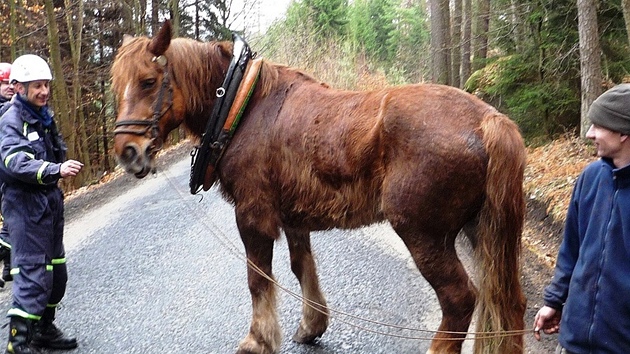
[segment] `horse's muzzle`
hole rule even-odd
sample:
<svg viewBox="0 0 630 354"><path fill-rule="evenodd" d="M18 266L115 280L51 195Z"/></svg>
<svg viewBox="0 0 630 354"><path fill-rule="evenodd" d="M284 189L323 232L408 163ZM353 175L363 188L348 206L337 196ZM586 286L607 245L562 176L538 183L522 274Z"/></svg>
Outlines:
<svg viewBox="0 0 630 354"><path fill-rule="evenodd" d="M151 144L148 144L143 150L136 143L127 143L118 156L118 163L124 168L126 172L134 174L135 177L139 178L143 178L150 173L153 168L153 149Z"/></svg>

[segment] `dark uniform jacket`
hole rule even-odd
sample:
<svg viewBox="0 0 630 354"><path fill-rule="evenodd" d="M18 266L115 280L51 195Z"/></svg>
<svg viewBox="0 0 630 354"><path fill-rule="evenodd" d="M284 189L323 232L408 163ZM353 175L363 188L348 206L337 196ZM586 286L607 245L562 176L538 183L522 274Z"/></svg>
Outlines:
<svg viewBox="0 0 630 354"><path fill-rule="evenodd" d="M0 97L0 117L7 109L8 111L10 101L5 98L1 96Z"/></svg>
<svg viewBox="0 0 630 354"><path fill-rule="evenodd" d="M65 161L66 147L60 137L53 119L48 120L48 126L44 126L45 119L40 116L22 100L16 94L12 100L9 108L2 116L0 120L0 157L3 161L0 165L0 180L9 185L24 185L50 187L55 186L60 178L60 164Z"/></svg>
<svg viewBox="0 0 630 354"><path fill-rule="evenodd" d="M60 170L61 164L65 159L66 148L58 133L54 122L46 107L37 110L24 101L20 95L14 95L10 103L10 107L0 119L0 179L3 183L2 208L9 229L14 279L12 307L7 312L8 316L18 316L35 320L39 320L47 307L57 305L65 294L67 275L63 242L64 216L63 194L57 184L61 177Z"/></svg>

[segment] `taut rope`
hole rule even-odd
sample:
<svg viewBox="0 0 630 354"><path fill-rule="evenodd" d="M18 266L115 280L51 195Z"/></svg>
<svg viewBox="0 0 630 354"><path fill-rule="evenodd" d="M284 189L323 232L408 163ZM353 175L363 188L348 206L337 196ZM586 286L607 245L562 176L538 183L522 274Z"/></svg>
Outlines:
<svg viewBox="0 0 630 354"><path fill-rule="evenodd" d="M358 316L326 306L305 298L299 294L283 286L270 276L260 269L243 254L229 237L217 225L201 215L197 218L202 222L214 237L236 258L244 261L247 266L289 295L300 301L308 306L321 313L326 312L321 309L328 309L331 314L336 314L360 321L398 330L404 330L428 334L432 337L394 334L368 328L349 321L344 318L336 317L339 321L356 328L372 333L391 337L416 340L433 340L433 335L444 334L463 336L458 338L440 338L440 340L451 341L499 338L527 334L534 334L534 329L497 331L493 332L469 332L447 331L428 330L395 325L369 319ZM164 172L169 183L184 200L184 195L171 180L167 173ZM196 214L200 214L197 208L193 208L187 205L189 207L191 215ZM468 337L472 335L475 337Z"/></svg>

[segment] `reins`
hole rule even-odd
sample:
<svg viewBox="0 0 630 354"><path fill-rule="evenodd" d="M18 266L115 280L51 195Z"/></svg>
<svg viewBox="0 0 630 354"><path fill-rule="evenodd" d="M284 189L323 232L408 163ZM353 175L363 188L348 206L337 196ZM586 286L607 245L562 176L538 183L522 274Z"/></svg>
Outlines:
<svg viewBox="0 0 630 354"><path fill-rule="evenodd" d="M151 146L151 151L154 153L161 149L163 143L159 137L159 122L169 110L174 114L171 109L173 104L173 90L170 84L169 74L167 66L168 62L164 54L151 59L163 68L164 72L160 89L154 105L152 119L148 120L143 120L139 119L133 120L124 120L115 122L114 135L121 134L130 134L143 136L150 132ZM168 104L166 108L162 109L165 92L168 92ZM130 126L144 126L144 128L138 129L127 128Z"/></svg>
<svg viewBox="0 0 630 354"><path fill-rule="evenodd" d="M213 237L221 244L237 259L244 261L248 267L289 295L315 310L321 313L325 313L324 309L328 309L329 313L337 315L336 319L341 322L364 331L376 334L390 337L414 340L430 341L434 339L433 336L439 334L444 334L462 336L458 338L440 338L440 340L449 341L484 339L500 338L534 333L534 329L514 330L510 330L491 332L468 332L448 331L428 330L401 326L369 319L323 305L311 300L305 298L301 295L285 287L263 271L246 257L238 248L239 248L222 230L218 225L202 215L198 215L197 220L201 221ZM400 331L407 331L431 335L431 337L418 335L402 335L369 328L353 322L350 320L354 320ZM164 170L167 181L176 192L184 199L184 195ZM198 208L193 208L186 204L189 209L190 215L199 214Z"/></svg>

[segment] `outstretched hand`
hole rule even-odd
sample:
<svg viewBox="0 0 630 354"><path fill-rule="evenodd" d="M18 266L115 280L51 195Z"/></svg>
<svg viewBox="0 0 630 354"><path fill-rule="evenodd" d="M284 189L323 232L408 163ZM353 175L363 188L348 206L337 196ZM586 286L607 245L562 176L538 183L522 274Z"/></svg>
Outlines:
<svg viewBox="0 0 630 354"><path fill-rule="evenodd" d="M540 340L540 330L542 329L545 334L559 333L561 313L562 312L548 306L543 306L538 312L535 317L534 330L534 335L537 340Z"/></svg>
<svg viewBox="0 0 630 354"><path fill-rule="evenodd" d="M68 160L61 164L60 171L61 177L63 178L76 176L79 173L83 166L83 163L80 162L75 160Z"/></svg>

